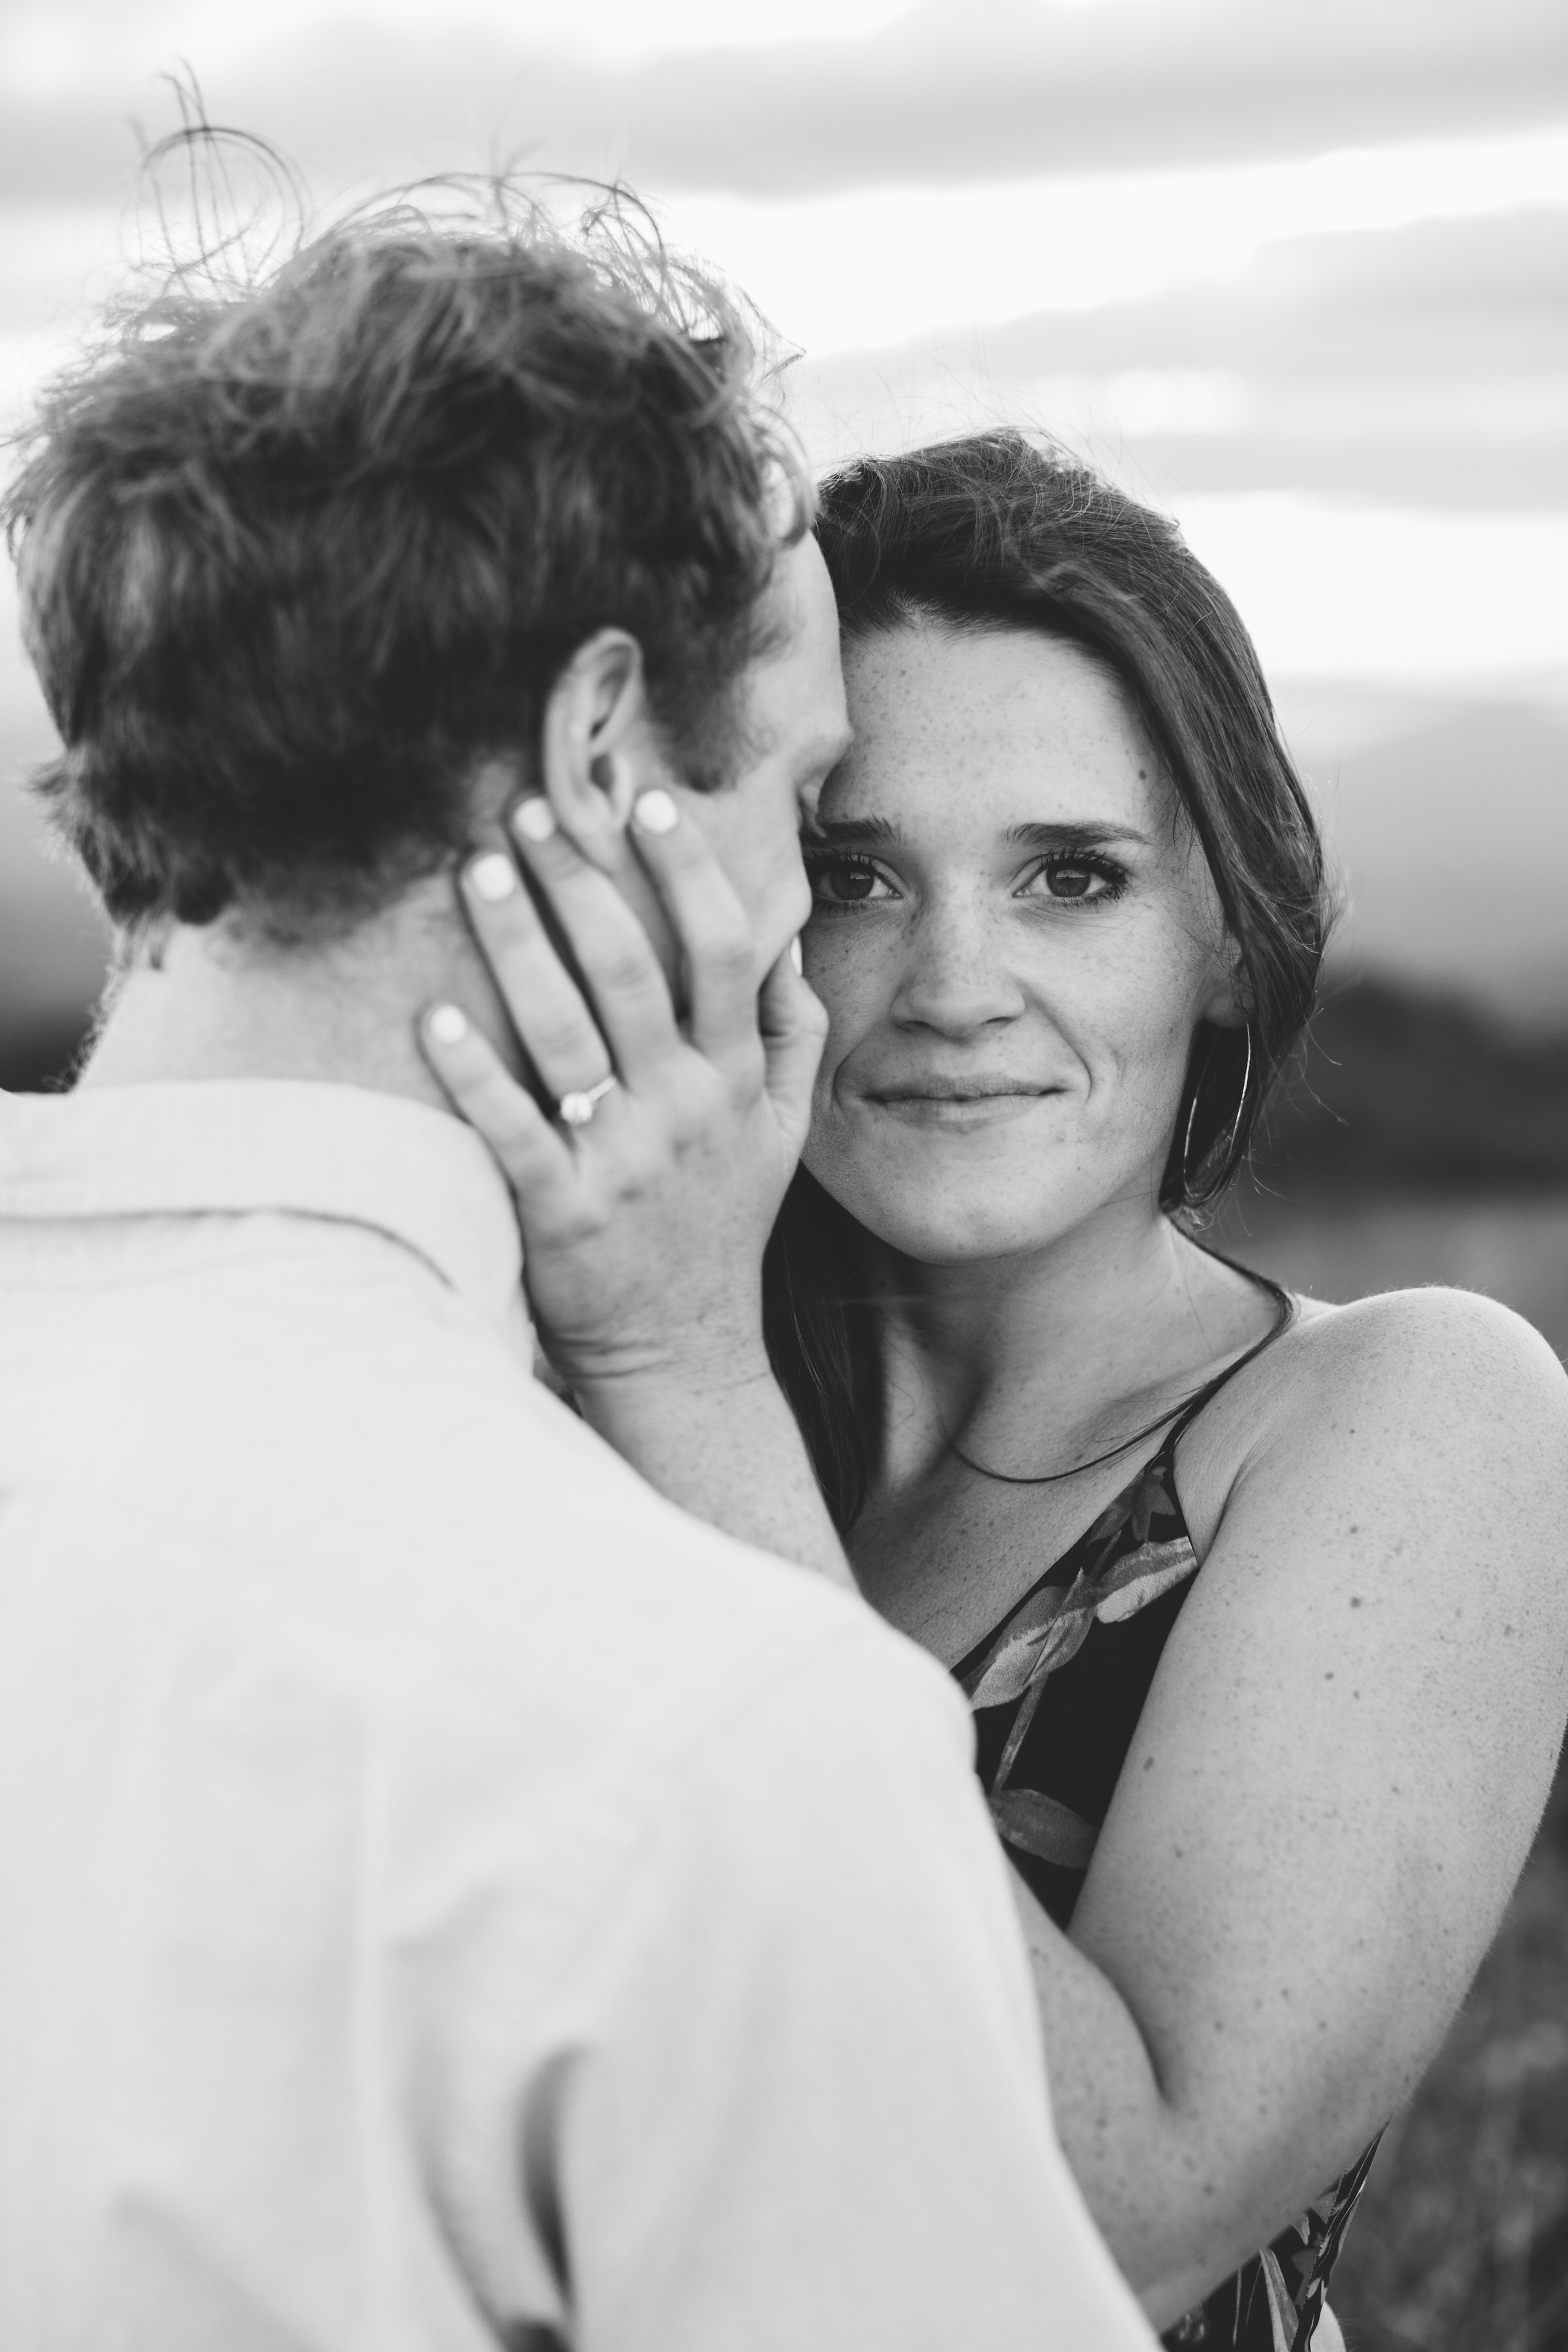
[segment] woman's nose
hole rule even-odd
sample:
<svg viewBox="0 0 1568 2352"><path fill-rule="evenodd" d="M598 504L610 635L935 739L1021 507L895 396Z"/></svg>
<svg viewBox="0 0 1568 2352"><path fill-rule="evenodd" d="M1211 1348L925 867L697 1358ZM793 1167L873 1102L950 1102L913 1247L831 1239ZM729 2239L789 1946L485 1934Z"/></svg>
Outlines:
<svg viewBox="0 0 1568 2352"><path fill-rule="evenodd" d="M984 925L932 911L916 926L891 1010L893 1020L905 1026L928 1028L948 1037L961 1038L990 1025L1016 1019L1025 1011L1025 996Z"/></svg>

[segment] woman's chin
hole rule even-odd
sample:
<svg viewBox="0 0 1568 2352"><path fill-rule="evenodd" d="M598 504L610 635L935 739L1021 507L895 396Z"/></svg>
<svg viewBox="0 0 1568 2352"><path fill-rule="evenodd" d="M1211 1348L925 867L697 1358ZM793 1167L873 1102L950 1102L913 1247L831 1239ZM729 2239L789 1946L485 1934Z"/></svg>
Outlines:
<svg viewBox="0 0 1568 2352"><path fill-rule="evenodd" d="M889 1246L908 1262L934 1268L988 1265L1016 1260L1047 1245L1037 1229L1025 1232L999 1227L993 1223L978 1223L962 1232L923 1230L884 1235Z"/></svg>
<svg viewBox="0 0 1568 2352"><path fill-rule="evenodd" d="M1076 1155L1052 1150L1033 1122L999 1121L987 1131L879 1119L872 1135L858 1121L847 1135L835 1122L820 1125L804 1153L806 1168L858 1222L902 1255L932 1265L1011 1256L1051 1244L1069 1217Z"/></svg>
<svg viewBox="0 0 1568 2352"><path fill-rule="evenodd" d="M842 1187L829 1180L826 1186L855 1219L888 1247L911 1262L935 1266L1014 1258L1047 1246L1059 1236L1057 1223L1043 1213L1037 1185L1033 1199L1012 1213L995 1198L933 1198L929 1189L902 1199L879 1188L874 1196L855 1186Z"/></svg>

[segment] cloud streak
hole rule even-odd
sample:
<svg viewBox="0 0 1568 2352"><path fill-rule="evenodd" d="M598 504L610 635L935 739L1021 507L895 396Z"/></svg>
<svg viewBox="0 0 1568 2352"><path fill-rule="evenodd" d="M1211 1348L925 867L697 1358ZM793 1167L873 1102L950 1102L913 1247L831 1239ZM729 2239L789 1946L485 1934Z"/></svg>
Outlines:
<svg viewBox="0 0 1568 2352"><path fill-rule="evenodd" d="M1058 431L1139 487L1162 494L1299 488L1383 505L1471 509L1568 507L1568 214L1541 209L1490 219L1425 222L1385 232L1289 239L1265 248L1232 280L1086 310L1043 311L997 327L925 336L891 350L843 354L795 370L791 402L813 453L825 461L862 445L902 445L999 415Z"/></svg>
<svg viewBox="0 0 1568 2352"><path fill-rule="evenodd" d="M1496 0L1483 10L1468 0L1326 0L1313 8L1226 0L1183 7L1143 5L1071 15L944 0L860 44L664 60L580 96L563 82L556 100L568 121L586 99L625 125L626 168L657 186L731 188L768 194L826 191L894 181L933 183L1230 162L1547 121L1568 110L1568 17L1554 0Z"/></svg>
<svg viewBox="0 0 1568 2352"><path fill-rule="evenodd" d="M1084 12L999 0L937 0L868 38L689 53L625 68L538 54L479 27L416 34L342 23L284 37L245 64L204 77L214 109L278 139L313 171L358 173L417 154L469 163L519 146L554 168L623 172L651 188L804 195L900 182L931 184L1223 163L1538 124L1568 116L1568 13L1554 0L1332 0L1263 6L1258 0L1146 0ZM0 195L102 197L121 184L132 149L126 114L159 103L146 82L115 94L0 106Z"/></svg>

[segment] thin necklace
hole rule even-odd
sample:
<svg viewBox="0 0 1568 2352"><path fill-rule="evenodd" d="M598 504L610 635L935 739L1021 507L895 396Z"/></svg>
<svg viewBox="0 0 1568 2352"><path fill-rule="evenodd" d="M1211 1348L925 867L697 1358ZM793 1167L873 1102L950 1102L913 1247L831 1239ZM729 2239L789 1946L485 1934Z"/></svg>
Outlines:
<svg viewBox="0 0 1568 2352"><path fill-rule="evenodd" d="M1193 1400L1191 1396L1178 1402L1163 1415L1100 1454L1059 1472L1023 1477L994 1470L972 1459L944 1430L943 1433L948 1451L973 1472L994 1482L1023 1486L1058 1482L1111 1461L1176 1418Z"/></svg>
<svg viewBox="0 0 1568 2352"><path fill-rule="evenodd" d="M994 1470L970 1458L944 1429L943 1435L948 1451L971 1471L993 1482L1022 1486L1056 1483L1111 1461L1206 1399L1272 1343L1294 1318L1294 1306L1289 1295L1267 1276L1252 1276L1275 1298L1278 1313L1271 1329L1209 1381L1179 1401L1163 1415L1099 1455L1056 1473L1020 1476Z"/></svg>

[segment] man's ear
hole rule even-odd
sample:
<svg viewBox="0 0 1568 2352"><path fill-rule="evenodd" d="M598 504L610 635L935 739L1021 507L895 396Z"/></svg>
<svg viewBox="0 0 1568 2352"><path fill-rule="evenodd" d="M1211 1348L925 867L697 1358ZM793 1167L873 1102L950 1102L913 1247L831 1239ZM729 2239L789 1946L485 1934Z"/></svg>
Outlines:
<svg viewBox="0 0 1568 2352"><path fill-rule="evenodd" d="M561 827L588 861L607 871L619 863L625 832L637 798L661 777L657 733L648 710L641 650L636 639L621 629L601 629L576 650L554 683L546 700L541 736L542 783Z"/></svg>

